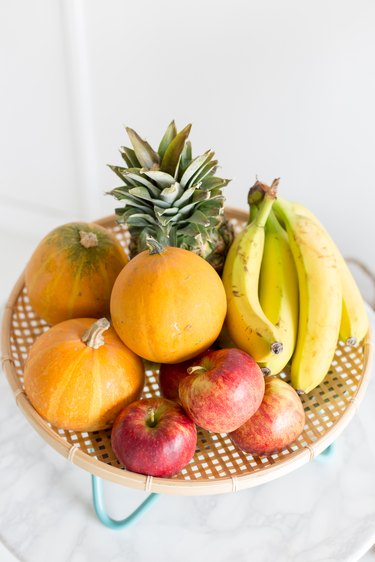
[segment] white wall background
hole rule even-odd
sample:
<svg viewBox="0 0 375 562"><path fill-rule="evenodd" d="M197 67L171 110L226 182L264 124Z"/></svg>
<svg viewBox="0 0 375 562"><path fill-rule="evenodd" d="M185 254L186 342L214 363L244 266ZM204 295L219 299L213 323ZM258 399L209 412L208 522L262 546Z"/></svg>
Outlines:
<svg viewBox="0 0 375 562"><path fill-rule="evenodd" d="M117 148L127 140L122 124L130 125L156 145L172 117L179 127L193 121L192 137L194 153L209 148L216 150L224 176L235 178L227 188L227 204L246 208L246 193L256 174L265 182L281 175L280 194L308 205L330 230L345 255L355 255L371 265L374 261L375 63L375 2L371 0L282 0L190 0L186 2L164 0L0 0L0 230L2 255L13 260L19 246L24 248L23 261L39 238L54 226L73 219L93 219L112 212L115 202L103 193L119 183L106 163L121 163Z"/></svg>

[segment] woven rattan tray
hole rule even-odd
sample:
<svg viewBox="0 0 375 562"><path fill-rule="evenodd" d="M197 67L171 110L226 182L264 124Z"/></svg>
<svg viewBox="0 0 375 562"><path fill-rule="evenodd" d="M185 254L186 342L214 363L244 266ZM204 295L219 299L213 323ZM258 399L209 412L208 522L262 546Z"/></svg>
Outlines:
<svg viewBox="0 0 375 562"><path fill-rule="evenodd" d="M113 453L110 443L110 430L87 433L78 433L53 427L40 417L30 403L23 389L23 365L30 347L38 335L48 329L48 325L35 314L29 303L22 275L15 286L5 307L2 335L2 357L4 369L18 406L31 424L50 445L76 465L95 475L125 486L141 490L182 495L203 495L235 491L251 487L271 480L295 469L312 459L332 443L350 421L365 391L370 374L371 350L369 336L357 347L349 347L338 341L335 357L328 374L320 386L302 398L306 414L306 423L303 434L289 447L278 454L259 457L246 454L234 446L227 435L199 430L197 448L194 458L180 473L171 478L156 478L130 472L120 466ZM114 216L96 221L114 232L126 249L130 236L125 228L116 224ZM148 397L158 394L157 371L148 370L144 396ZM228 209L226 214L238 231L247 219L245 212ZM288 371L281 375L288 381Z"/></svg>

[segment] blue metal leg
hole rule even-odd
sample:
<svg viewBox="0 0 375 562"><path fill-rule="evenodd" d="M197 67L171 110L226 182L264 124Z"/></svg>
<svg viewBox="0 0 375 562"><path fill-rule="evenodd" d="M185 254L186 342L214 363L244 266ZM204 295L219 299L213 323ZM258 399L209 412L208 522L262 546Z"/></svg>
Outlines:
<svg viewBox="0 0 375 562"><path fill-rule="evenodd" d="M330 445L316 457L316 460L320 462L324 462L330 458L334 453L335 445L333 442L331 445Z"/></svg>
<svg viewBox="0 0 375 562"><path fill-rule="evenodd" d="M127 517L121 520L115 520L110 517L106 511L104 502L102 486L102 482L100 478L92 475L92 489L94 509L99 520L107 527L116 530L123 529L130 526L140 519L145 512L152 506L159 497L160 494L152 493Z"/></svg>

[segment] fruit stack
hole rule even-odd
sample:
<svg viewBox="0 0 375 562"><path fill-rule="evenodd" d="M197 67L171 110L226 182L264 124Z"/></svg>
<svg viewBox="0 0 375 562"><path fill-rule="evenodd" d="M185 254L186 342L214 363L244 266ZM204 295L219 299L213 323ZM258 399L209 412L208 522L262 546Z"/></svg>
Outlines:
<svg viewBox="0 0 375 562"><path fill-rule="evenodd" d="M24 386L29 399L40 415L55 427L78 431L95 431L112 427L111 444L116 457L128 470L154 476L169 477L179 472L194 456L197 439L197 426L211 432L227 433L236 446L253 455L266 455L281 451L294 442L304 430L305 416L299 393L309 393L324 379L332 361L339 337L348 345L359 345L368 331L368 321L361 295L345 262L328 233L309 210L278 197L279 180L269 186L257 181L248 194L249 220L236 237L224 214L223 188L230 182L215 175L218 163L211 150L193 158L189 139L190 125L178 133L172 121L156 151L132 129L127 129L132 146L120 148L126 167L111 166L124 183L110 192L124 205L116 210L117 218L130 231L130 260L118 240L103 227L89 223L72 223L58 227L41 241L27 264L25 282L32 308L52 326L35 341L29 352L24 371ZM160 397L141 399L147 361L158 364ZM290 363L290 384L280 375Z"/></svg>

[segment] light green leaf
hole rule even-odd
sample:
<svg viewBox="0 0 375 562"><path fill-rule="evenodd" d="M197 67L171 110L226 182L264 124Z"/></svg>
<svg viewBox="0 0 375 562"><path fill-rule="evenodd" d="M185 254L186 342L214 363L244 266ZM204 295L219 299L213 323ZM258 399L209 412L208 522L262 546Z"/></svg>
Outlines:
<svg viewBox="0 0 375 562"><path fill-rule="evenodd" d="M179 209L179 213L181 216L182 217L187 217L187 216L193 209L198 204L195 202L193 202Z"/></svg>
<svg viewBox="0 0 375 562"><path fill-rule="evenodd" d="M131 188L129 191L130 194L138 198L143 199L150 201L151 200L151 196L147 188L143 186L136 186L138 187Z"/></svg>
<svg viewBox="0 0 375 562"><path fill-rule="evenodd" d="M196 202L205 201L209 199L210 199L210 193L206 191L202 191L201 189L196 189L193 195L193 201Z"/></svg>
<svg viewBox="0 0 375 562"><path fill-rule="evenodd" d="M176 181L174 177L167 173L160 171L145 171L144 173L151 179L156 182L158 186L162 188L169 187L175 183Z"/></svg>
<svg viewBox="0 0 375 562"><path fill-rule="evenodd" d="M131 177L129 177L128 172L128 168L125 168L117 166L108 165L109 168L119 177L128 185L133 186L137 185Z"/></svg>
<svg viewBox="0 0 375 562"><path fill-rule="evenodd" d="M150 180L145 177L143 173L136 169L126 169L125 172L125 176L133 181L134 185L140 184L146 187L149 191L154 197L159 197L160 191Z"/></svg>
<svg viewBox="0 0 375 562"><path fill-rule="evenodd" d="M200 168L212 159L214 155L213 151L208 150L204 154L197 157L192 161L184 173L180 181L181 185L185 188L191 179L197 172Z"/></svg>
<svg viewBox="0 0 375 562"><path fill-rule="evenodd" d="M213 189L225 187L231 180L227 179L220 178L215 176L206 176L202 181L201 185L201 189L205 191L208 191Z"/></svg>
<svg viewBox="0 0 375 562"><path fill-rule="evenodd" d="M137 158L133 149L126 147L120 147L120 152L122 157L128 166L128 167L133 168L137 168L141 167L141 166Z"/></svg>
<svg viewBox="0 0 375 562"><path fill-rule="evenodd" d="M154 166L158 166L160 163L160 158L158 154L152 148L147 141L143 140L132 128L126 127L126 130L133 147L136 156L141 166L148 169L152 169Z"/></svg>
<svg viewBox="0 0 375 562"><path fill-rule="evenodd" d="M186 221L194 224L199 225L206 227L210 226L210 222L205 214L199 210L196 210L191 217L189 217Z"/></svg>
<svg viewBox="0 0 375 562"><path fill-rule="evenodd" d="M157 224L154 218L149 215L145 214L137 213L133 214L127 218L126 222L130 225L137 226L146 226L149 224L155 225Z"/></svg>
<svg viewBox="0 0 375 562"><path fill-rule="evenodd" d="M172 121L169 125L161 141L158 149L158 153L160 157L160 159L163 159L165 153L168 147L177 134L177 131L176 126L174 120L172 120Z"/></svg>
<svg viewBox="0 0 375 562"><path fill-rule="evenodd" d="M191 128L191 123L182 130L177 134L173 140L169 145L165 153L161 162L160 169L165 172L166 172L175 177L176 173L177 166L179 162L180 156L184 146L186 140L190 132Z"/></svg>
<svg viewBox="0 0 375 562"><path fill-rule="evenodd" d="M173 207L170 207L166 209L160 208L162 207L155 206L154 209L155 209L155 213L158 217L161 216L172 216L177 214L179 210Z"/></svg>
<svg viewBox="0 0 375 562"><path fill-rule="evenodd" d="M217 168L218 162L217 160L213 160L204 164L190 179L188 183L190 185L192 185L198 183L210 174L216 173L215 172Z"/></svg>
<svg viewBox="0 0 375 562"><path fill-rule="evenodd" d="M196 189L196 187L195 186L185 190L182 194L180 198L174 202L174 206L179 208L183 206L189 199L192 195Z"/></svg>
<svg viewBox="0 0 375 562"><path fill-rule="evenodd" d="M165 201L171 205L173 204L175 200L179 198L182 192L182 188L179 183L175 182L172 186L166 188L161 192L160 196L161 200Z"/></svg>
<svg viewBox="0 0 375 562"><path fill-rule="evenodd" d="M179 164L178 171L178 178L181 179L184 173L191 162L192 160L192 148L191 141L187 140L182 151Z"/></svg>

